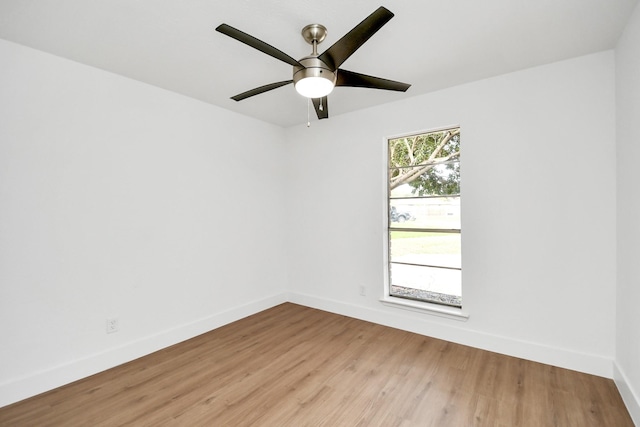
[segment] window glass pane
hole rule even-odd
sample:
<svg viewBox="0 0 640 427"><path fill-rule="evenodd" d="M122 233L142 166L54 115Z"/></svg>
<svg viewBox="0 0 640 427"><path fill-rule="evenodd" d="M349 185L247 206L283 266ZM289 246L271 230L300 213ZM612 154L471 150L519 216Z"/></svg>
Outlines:
<svg viewBox="0 0 640 427"><path fill-rule="evenodd" d="M456 127L397 138L389 140L388 162L389 274L389 294L395 296L461 307L461 232L460 207L460 129Z"/></svg>
<svg viewBox="0 0 640 427"><path fill-rule="evenodd" d="M431 197L429 198L393 199L389 201L390 206L389 219L391 228L417 228L455 230L460 230L460 197Z"/></svg>
<svg viewBox="0 0 640 427"><path fill-rule="evenodd" d="M390 291L391 296L396 296L442 303L457 306L461 306L461 270L456 270L418 266L399 264L391 262L390 265L391 282Z"/></svg>
<svg viewBox="0 0 640 427"><path fill-rule="evenodd" d="M390 258L391 262L423 265L428 266L439 266L451 268L461 268L461 235L458 233L442 233L420 232L398 231L390 231Z"/></svg>
<svg viewBox="0 0 640 427"><path fill-rule="evenodd" d="M455 160L434 164L419 166L390 168L389 172L390 188L390 198L423 196L440 195L458 195L460 192L460 168L459 161Z"/></svg>

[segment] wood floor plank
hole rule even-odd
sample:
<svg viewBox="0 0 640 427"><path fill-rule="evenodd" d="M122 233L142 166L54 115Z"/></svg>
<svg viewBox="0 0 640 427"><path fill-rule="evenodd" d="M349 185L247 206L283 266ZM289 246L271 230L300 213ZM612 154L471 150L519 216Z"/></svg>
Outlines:
<svg viewBox="0 0 640 427"><path fill-rule="evenodd" d="M634 426L612 380L492 353L293 304L286 303L115 368L15 404L0 409L0 426L291 426L433 427L486 426L532 427L549 426Z"/></svg>

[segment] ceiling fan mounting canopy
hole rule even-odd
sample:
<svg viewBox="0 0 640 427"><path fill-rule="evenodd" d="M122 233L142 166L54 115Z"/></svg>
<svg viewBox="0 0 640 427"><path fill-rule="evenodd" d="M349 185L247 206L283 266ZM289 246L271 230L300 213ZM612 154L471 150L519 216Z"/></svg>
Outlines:
<svg viewBox="0 0 640 427"><path fill-rule="evenodd" d="M317 115L319 119L328 118L327 95L337 86L357 87L379 89L405 92L411 85L399 82L349 71L339 68L350 56L394 16L387 8L380 7L320 55L317 51L317 45L326 38L327 30L322 24L311 24L304 27L301 33L303 37L313 48L311 55L297 60L276 48L252 36L226 24L221 24L216 30L245 44L293 66L293 74L292 79L265 85L234 96L230 99L238 101L293 83L297 92L306 97L312 99Z"/></svg>
<svg viewBox="0 0 640 427"><path fill-rule="evenodd" d="M318 45L326 38L327 32L327 28L320 24L311 24L306 26L302 29L301 33L303 37L307 43L312 44L312 46L315 41Z"/></svg>

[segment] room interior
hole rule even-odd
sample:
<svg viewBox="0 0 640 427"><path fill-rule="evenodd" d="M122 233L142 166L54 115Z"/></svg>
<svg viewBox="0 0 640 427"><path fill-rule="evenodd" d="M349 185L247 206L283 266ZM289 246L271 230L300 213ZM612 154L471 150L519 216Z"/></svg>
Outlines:
<svg viewBox="0 0 640 427"><path fill-rule="evenodd" d="M307 102L287 86L238 103L228 97L263 84L289 78L290 68L213 30L223 22L241 28L298 58L309 53L299 29L315 21L328 27L327 47L377 7L378 3L234 2L227 5L68 1L60 5L5 0L0 6L0 328L0 407L94 374L286 302L290 302L473 347L613 379L635 423L640 424L640 323L637 254L640 249L638 178L640 94L640 11L635 0L567 0L523 5L499 0L473 6L467 2L392 2L384 5L396 16L344 64L353 70L413 84L406 93L337 87L329 97L330 118L307 123ZM385 224L385 142L387 137L456 124L461 126L463 295L464 319L383 304ZM104 321L117 317L118 332L106 334Z"/></svg>

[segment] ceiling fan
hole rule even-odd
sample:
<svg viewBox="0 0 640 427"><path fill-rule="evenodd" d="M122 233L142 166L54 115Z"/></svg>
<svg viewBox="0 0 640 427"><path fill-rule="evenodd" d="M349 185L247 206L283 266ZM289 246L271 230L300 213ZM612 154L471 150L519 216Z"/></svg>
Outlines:
<svg viewBox="0 0 640 427"><path fill-rule="evenodd" d="M236 95L230 98L239 101L293 83L297 92L312 100L318 119L328 118L327 96L335 86L342 86L380 89L405 92L411 85L399 82L349 71L339 68L349 57L395 15L384 7L380 7L320 55L317 51L317 47L325 38L328 30L320 24L312 24L305 26L302 30L302 36L312 47L312 53L304 58L297 60L276 48L252 36L226 24L222 24L215 29L224 34L293 66L293 79L268 84Z"/></svg>

